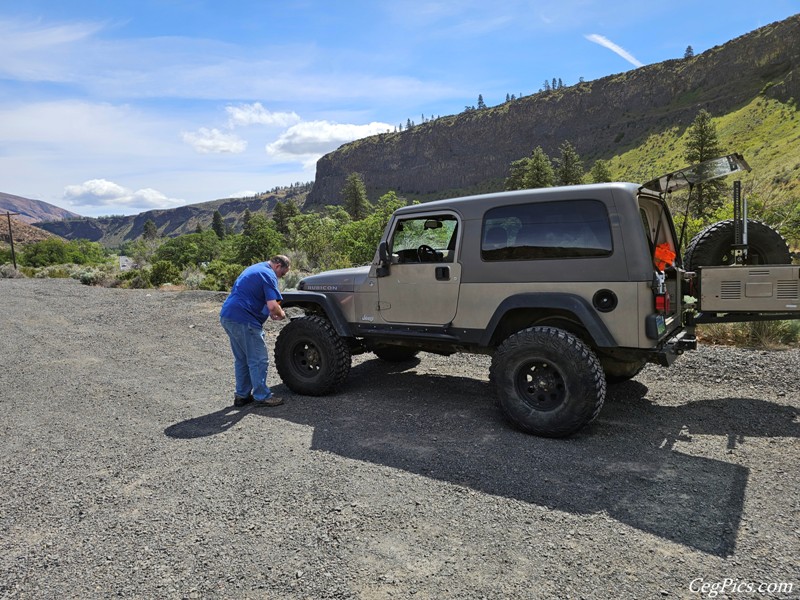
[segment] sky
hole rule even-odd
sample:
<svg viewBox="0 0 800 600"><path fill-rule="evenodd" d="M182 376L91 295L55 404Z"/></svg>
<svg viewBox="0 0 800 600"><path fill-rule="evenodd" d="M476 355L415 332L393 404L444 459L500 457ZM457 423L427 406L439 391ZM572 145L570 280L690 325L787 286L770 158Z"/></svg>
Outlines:
<svg viewBox="0 0 800 600"><path fill-rule="evenodd" d="M479 94L488 107L503 103L508 95L521 96L535 93L555 77L567 86L683 56L689 45L696 55L760 27L800 12L800 0L672 0L665 2L638 0L237 0L231 3L214 0L0 0L0 192L48 202L84 216L124 215L253 194L314 179L316 160L349 141L439 116L456 114L478 103Z"/></svg>

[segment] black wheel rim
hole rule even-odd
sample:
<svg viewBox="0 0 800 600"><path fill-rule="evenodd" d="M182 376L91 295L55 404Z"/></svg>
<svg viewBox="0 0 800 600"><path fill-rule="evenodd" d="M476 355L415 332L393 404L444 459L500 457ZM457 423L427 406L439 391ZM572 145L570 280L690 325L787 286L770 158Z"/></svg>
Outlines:
<svg viewBox="0 0 800 600"><path fill-rule="evenodd" d="M548 411L553 410L562 404L566 398L567 393L565 381L561 373L553 364L543 360L527 362L518 369L515 379L516 387L519 395L531 409L539 411Z"/></svg>
<svg viewBox="0 0 800 600"><path fill-rule="evenodd" d="M323 364L322 355L318 347L310 340L300 340L292 347L291 356L291 364L294 371L299 375L306 378L312 378L318 375Z"/></svg>

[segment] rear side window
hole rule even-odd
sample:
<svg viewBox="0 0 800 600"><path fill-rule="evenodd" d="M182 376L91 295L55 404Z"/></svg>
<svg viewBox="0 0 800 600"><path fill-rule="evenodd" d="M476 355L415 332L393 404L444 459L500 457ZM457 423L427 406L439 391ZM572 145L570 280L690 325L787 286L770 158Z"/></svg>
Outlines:
<svg viewBox="0 0 800 600"><path fill-rule="evenodd" d="M489 211L484 215L481 251L482 259L487 261L526 260L561 258L605 257L611 254L613 249L611 231L608 215L604 203L594 200L568 200L498 207Z"/></svg>

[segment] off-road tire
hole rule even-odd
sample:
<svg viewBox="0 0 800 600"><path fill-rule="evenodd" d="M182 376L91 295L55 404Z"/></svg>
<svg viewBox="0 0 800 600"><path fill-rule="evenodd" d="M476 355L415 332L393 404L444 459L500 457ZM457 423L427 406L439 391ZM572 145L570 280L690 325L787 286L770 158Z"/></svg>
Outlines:
<svg viewBox="0 0 800 600"><path fill-rule="evenodd" d="M719 266L735 264L733 250L735 225L733 220L724 220L709 226L694 237L689 244L684 257L684 269L693 271L702 266ZM748 264L791 264L791 255L787 242L779 232L762 222L748 220Z"/></svg>
<svg viewBox="0 0 800 600"><path fill-rule="evenodd" d="M562 437L575 433L596 418L602 407L606 393L606 383L602 367L597 357L585 343L571 333L552 327L532 327L511 335L499 346L492 359L490 374L502 412L512 425L525 432L546 437Z"/></svg>
<svg viewBox="0 0 800 600"><path fill-rule="evenodd" d="M404 362L409 361L415 358L419 351L415 349L401 346L387 346L373 349L374 354L380 359L387 362Z"/></svg>
<svg viewBox="0 0 800 600"><path fill-rule="evenodd" d="M275 360L278 373L283 382L294 392L305 395L318 396L328 394L347 379L351 365L351 353L345 340L338 335L332 325L327 319L317 316L305 316L292 320L283 327L276 341L275 350Z"/></svg>

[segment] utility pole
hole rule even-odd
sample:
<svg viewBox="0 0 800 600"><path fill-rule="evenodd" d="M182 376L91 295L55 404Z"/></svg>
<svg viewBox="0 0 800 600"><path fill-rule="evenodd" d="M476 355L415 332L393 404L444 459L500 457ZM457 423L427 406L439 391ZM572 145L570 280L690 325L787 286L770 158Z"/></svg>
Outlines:
<svg viewBox="0 0 800 600"><path fill-rule="evenodd" d="M13 266L16 271L17 267L16 258L15 255L13 237L11 221L10 217L18 215L21 213L11 213L7 211L6 213L8 224L9 236L11 251Z"/></svg>

